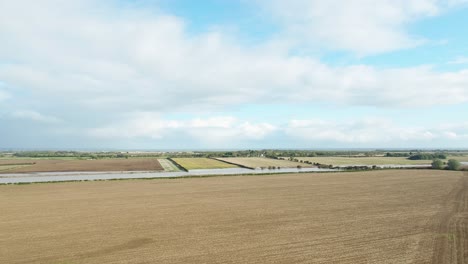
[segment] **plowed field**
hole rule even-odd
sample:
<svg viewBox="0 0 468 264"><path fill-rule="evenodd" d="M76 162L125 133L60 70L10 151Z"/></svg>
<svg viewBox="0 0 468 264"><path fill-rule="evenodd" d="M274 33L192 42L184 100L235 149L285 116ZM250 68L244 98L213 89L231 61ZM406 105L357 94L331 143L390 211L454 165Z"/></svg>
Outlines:
<svg viewBox="0 0 468 264"><path fill-rule="evenodd" d="M162 166L159 164L158 159L146 158L137 158L133 159L110 159L88 160L70 160L48 159L24 159L4 160L0 160L0 165L5 164L2 166L12 165L12 168L7 170L0 170L0 173L17 173L40 172L84 172L89 171L93 172L104 171L156 171L163 170ZM13 164L22 165L14 168Z"/></svg>
<svg viewBox="0 0 468 264"><path fill-rule="evenodd" d="M313 174L289 174L262 176L242 176L178 179L40 184L0 186L0 263L265 263L467 263L468 201L468 175L458 172L427 170L387 170L366 172Z"/></svg>

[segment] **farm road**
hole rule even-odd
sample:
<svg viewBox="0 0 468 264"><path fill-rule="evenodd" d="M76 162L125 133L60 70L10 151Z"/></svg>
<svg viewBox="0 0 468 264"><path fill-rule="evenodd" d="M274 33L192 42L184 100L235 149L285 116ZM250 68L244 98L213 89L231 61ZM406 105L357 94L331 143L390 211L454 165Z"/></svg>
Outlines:
<svg viewBox="0 0 468 264"><path fill-rule="evenodd" d="M464 172L464 177L461 178L456 187L449 195L446 201L446 206L447 210L441 214L441 220L439 230L439 235L435 243L435 247L433 255L432 263L436 264L451 263L467 263L468 259L468 176L468 172Z"/></svg>

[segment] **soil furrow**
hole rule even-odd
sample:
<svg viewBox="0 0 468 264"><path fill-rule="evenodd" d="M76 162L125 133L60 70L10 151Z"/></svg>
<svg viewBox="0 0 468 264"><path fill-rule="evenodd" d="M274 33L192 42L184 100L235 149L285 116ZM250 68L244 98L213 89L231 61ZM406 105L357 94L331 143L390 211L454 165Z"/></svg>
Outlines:
<svg viewBox="0 0 468 264"><path fill-rule="evenodd" d="M441 220L433 254L432 263L436 264L451 263L465 263L468 258L468 250L465 246L468 235L468 172L465 172L464 175L457 184L454 190L450 194L447 199L445 205L447 209L442 213Z"/></svg>

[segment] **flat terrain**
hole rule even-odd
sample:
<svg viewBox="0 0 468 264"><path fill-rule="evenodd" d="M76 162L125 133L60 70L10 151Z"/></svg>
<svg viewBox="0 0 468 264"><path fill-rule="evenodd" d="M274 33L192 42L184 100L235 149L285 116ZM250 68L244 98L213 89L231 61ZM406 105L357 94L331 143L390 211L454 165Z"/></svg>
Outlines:
<svg viewBox="0 0 468 264"><path fill-rule="evenodd" d="M30 165L0 165L0 172L3 171L8 171L18 168L28 166Z"/></svg>
<svg viewBox="0 0 468 264"><path fill-rule="evenodd" d="M220 161L214 159L204 158L173 158L173 160L183 167L188 170L201 169L213 169L232 168L236 168L237 166Z"/></svg>
<svg viewBox="0 0 468 264"><path fill-rule="evenodd" d="M468 162L468 156L448 156L447 160L449 159L453 159L457 160L461 162Z"/></svg>
<svg viewBox="0 0 468 264"><path fill-rule="evenodd" d="M284 168L293 168L299 166L297 165L304 167L313 167L310 165L291 161L266 158L256 157L237 157L233 158L216 158L219 160L241 165L241 166L248 167L253 169L261 167L267 167L272 166Z"/></svg>
<svg viewBox="0 0 468 264"><path fill-rule="evenodd" d="M337 166L344 165L410 165L427 164L431 164L433 160L410 160L404 157L296 157L298 160L309 161L313 163L317 163Z"/></svg>
<svg viewBox="0 0 468 264"><path fill-rule="evenodd" d="M167 159L158 159L158 161L162 167L163 167L165 171L172 172L180 171L180 169L171 161Z"/></svg>
<svg viewBox="0 0 468 264"><path fill-rule="evenodd" d="M221 177L162 180L142 180L19 185L0 185L0 263L245 263L467 263L468 203L468 175L458 172L419 170L387 170L370 172Z"/></svg>
<svg viewBox="0 0 468 264"><path fill-rule="evenodd" d="M0 169L0 173L17 173L40 172L69 172L80 171L82 172L91 171L158 171L163 170L157 159L153 158L133 158L131 159L109 159L87 160L70 160L48 159L10 159L12 160L4 159L0 160ZM6 170L1 170L1 168L7 166L12 167Z"/></svg>
<svg viewBox="0 0 468 264"><path fill-rule="evenodd" d="M317 163L337 166L346 165L418 165L431 164L433 160L410 160L404 157L297 157L298 160L309 161L313 163ZM444 160L446 162L450 159L455 159L461 161L468 161L468 156L449 156L448 159Z"/></svg>

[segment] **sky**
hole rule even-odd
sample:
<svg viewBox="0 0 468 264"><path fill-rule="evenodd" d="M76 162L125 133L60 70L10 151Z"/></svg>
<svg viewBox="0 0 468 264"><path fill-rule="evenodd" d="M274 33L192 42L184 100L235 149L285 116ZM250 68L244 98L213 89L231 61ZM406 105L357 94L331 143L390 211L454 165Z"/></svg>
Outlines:
<svg viewBox="0 0 468 264"><path fill-rule="evenodd" d="M468 0L202 0L198 1L180 0L40 0L0 0L0 149L239 149L284 148L318 149L331 148L468 148Z"/></svg>

